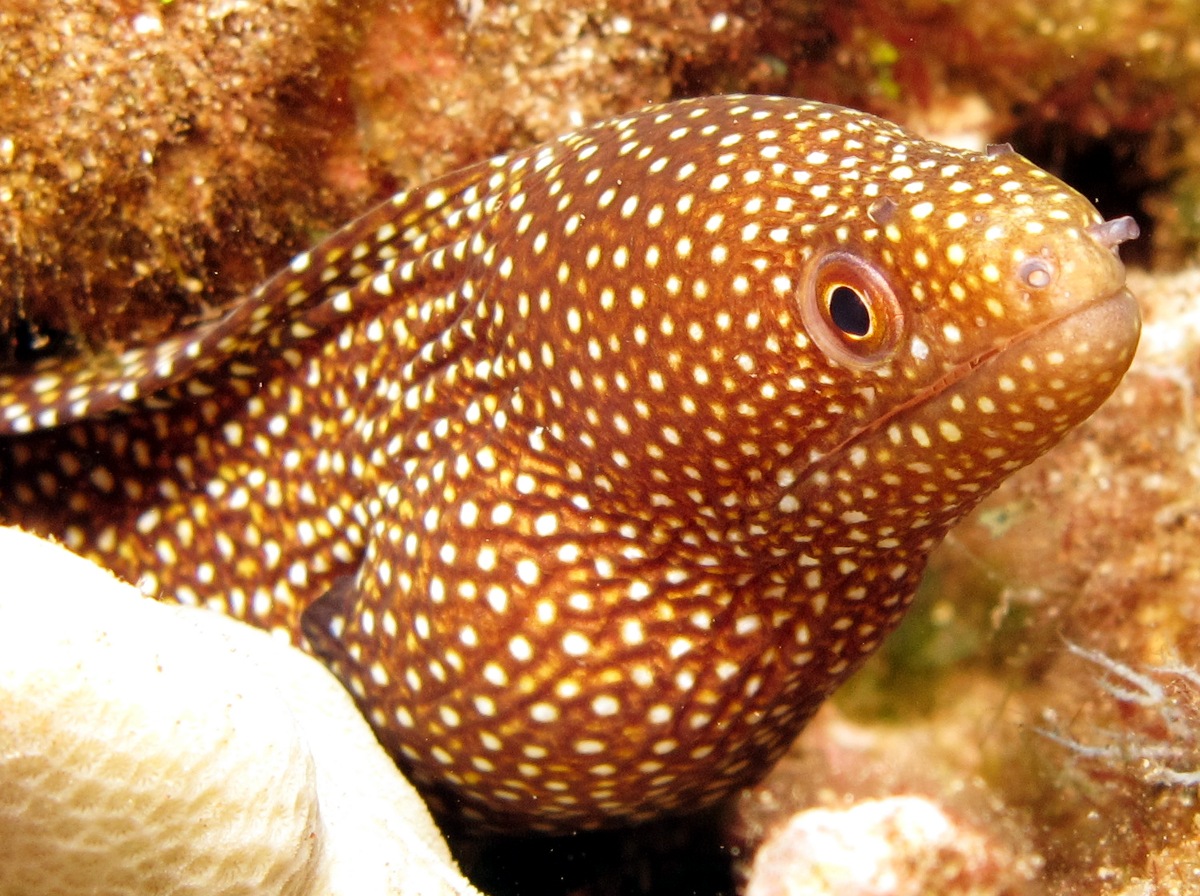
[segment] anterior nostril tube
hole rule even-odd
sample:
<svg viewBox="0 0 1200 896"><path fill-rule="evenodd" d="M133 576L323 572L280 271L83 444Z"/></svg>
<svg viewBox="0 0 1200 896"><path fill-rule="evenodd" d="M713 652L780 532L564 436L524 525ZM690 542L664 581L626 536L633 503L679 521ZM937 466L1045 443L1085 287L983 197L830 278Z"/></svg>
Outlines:
<svg viewBox="0 0 1200 896"><path fill-rule="evenodd" d="M1135 220L1129 216L1123 216L1088 226L1086 230L1096 241L1106 248L1116 249L1121 243L1135 239L1139 236L1140 230Z"/></svg>

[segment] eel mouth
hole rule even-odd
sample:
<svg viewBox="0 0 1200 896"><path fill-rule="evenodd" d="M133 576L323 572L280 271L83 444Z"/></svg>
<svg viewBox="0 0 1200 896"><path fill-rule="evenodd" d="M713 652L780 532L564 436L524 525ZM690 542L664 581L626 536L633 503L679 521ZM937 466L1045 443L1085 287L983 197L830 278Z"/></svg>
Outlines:
<svg viewBox="0 0 1200 896"><path fill-rule="evenodd" d="M834 456L889 426L894 421L930 405L962 383L998 366L1011 359L1058 353L1065 357L1054 369L1061 377L1082 384L1092 382L1085 401L1078 403L1078 423L1087 417L1111 394L1132 360L1139 339L1141 322L1136 299L1127 287L1123 286L1109 294L1046 319L956 365L935 381L919 389L910 397L850 435L824 456ZM1014 379L1020 373L1027 377L1036 377L1042 374L1020 370L1018 359L1013 361Z"/></svg>

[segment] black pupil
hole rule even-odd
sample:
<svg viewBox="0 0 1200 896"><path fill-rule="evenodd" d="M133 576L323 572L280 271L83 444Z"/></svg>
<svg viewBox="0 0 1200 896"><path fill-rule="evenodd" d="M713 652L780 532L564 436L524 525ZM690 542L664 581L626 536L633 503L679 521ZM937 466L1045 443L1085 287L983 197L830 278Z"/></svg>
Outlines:
<svg viewBox="0 0 1200 896"><path fill-rule="evenodd" d="M851 287L840 285L833 289L829 299L829 309L831 318L835 326L848 335L854 337L863 337L869 333L871 326L870 314L866 304L861 295Z"/></svg>

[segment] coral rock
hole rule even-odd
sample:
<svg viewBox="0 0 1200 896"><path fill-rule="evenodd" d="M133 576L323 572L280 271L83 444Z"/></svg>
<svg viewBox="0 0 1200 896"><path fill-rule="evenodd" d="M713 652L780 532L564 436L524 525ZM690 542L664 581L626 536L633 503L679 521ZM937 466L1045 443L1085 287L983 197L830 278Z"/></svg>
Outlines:
<svg viewBox="0 0 1200 896"><path fill-rule="evenodd" d="M345 691L317 661L259 631L214 613L154 603L84 560L14 529L0 529L0 561L6 577L0 601L0 894L295 894L464 896L477 893L459 874L425 808L379 747Z"/></svg>
<svg viewBox="0 0 1200 896"><path fill-rule="evenodd" d="M757 855L745 896L917 896L932 893L948 896L976 893L997 893L996 882L1003 877L1004 856L998 855L984 836L954 820L935 804L923 798L900 796L879 800L866 800L843 810L812 809L798 813L768 839Z"/></svg>

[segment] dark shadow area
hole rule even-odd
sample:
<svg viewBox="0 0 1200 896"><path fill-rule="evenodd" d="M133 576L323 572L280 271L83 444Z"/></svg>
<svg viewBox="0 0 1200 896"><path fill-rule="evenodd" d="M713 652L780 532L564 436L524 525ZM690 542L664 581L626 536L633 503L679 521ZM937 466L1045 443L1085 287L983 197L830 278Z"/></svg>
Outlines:
<svg viewBox="0 0 1200 896"><path fill-rule="evenodd" d="M713 812L688 817L667 819L629 829L582 833L557 837L450 837L454 853L467 877L488 896L736 896L733 870L734 850L725 845L720 814Z"/></svg>
<svg viewBox="0 0 1200 896"><path fill-rule="evenodd" d="M19 316L6 328L0 323L0 370L10 366L29 365L45 357L64 354L74 347L70 334L65 331L42 325L24 316Z"/></svg>

